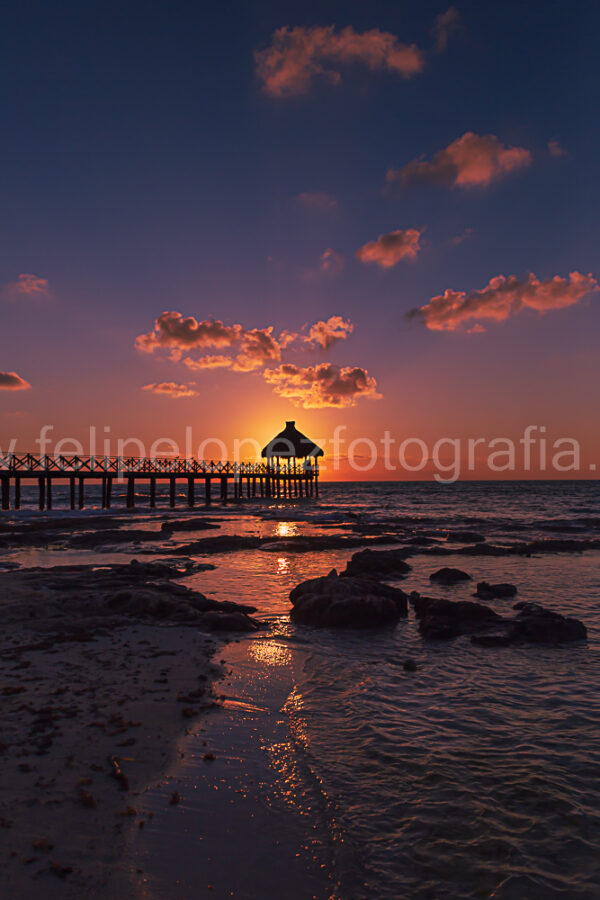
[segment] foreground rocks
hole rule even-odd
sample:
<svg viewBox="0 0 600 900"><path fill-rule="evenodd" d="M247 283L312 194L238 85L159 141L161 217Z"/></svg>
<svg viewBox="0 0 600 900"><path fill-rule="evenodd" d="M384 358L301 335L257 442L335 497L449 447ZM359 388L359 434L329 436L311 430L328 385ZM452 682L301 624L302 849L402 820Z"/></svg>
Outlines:
<svg viewBox="0 0 600 900"><path fill-rule="evenodd" d="M471 635L471 641L482 646L506 646L514 644L562 644L585 640L588 631L580 620L548 610L536 603L521 602L514 605L517 615L512 618L502 617L489 607L479 603L424 597L413 592L411 598L419 624L419 632L425 639L448 640L463 635Z"/></svg>
<svg viewBox="0 0 600 900"><path fill-rule="evenodd" d="M304 581L290 592L290 600L293 606L289 616L294 622L319 627L347 627L362 628L393 624L401 617L408 614L407 596L402 590L385 585L367 576L339 576L334 568L327 576Z"/></svg>
<svg viewBox="0 0 600 900"><path fill-rule="evenodd" d="M484 600L511 598L517 595L517 589L515 585L508 583L491 584L485 581L477 583L476 596Z"/></svg>
<svg viewBox="0 0 600 900"><path fill-rule="evenodd" d="M372 551L368 548L353 555L342 575L349 576L366 574L380 576L390 575L397 577L410 572L412 568L405 560L407 552L403 550Z"/></svg>
<svg viewBox="0 0 600 900"><path fill-rule="evenodd" d="M472 580L471 576L459 569L454 568L444 567L435 572L430 575L430 580L437 583L447 586L450 586L465 581Z"/></svg>
<svg viewBox="0 0 600 900"><path fill-rule="evenodd" d="M4 606L4 622L26 622L55 635L58 642L75 630L80 633L86 629L119 627L128 619L150 622L188 624L207 631L256 631L260 624L249 615L255 611L255 607L228 601L218 601L173 580L215 566L195 563L190 560L179 560L172 563L133 561L129 563L102 567L80 565L25 569L16 572L0 573L0 592L9 597L13 594L19 596L18 602ZM42 605L39 599L41 592L45 595Z"/></svg>

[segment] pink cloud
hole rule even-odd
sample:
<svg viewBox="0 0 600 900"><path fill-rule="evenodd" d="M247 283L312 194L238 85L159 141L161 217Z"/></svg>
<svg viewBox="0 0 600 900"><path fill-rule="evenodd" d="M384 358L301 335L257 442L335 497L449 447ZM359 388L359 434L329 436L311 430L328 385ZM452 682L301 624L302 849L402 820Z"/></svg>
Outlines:
<svg viewBox="0 0 600 900"><path fill-rule="evenodd" d="M416 229L409 229L405 230L399 230L386 234L380 235L376 241L370 241L356 251L356 256L362 263L375 263L382 268L389 268L393 267L402 260L411 262L415 261L420 250L420 240L422 232Z"/></svg>
<svg viewBox="0 0 600 900"><path fill-rule="evenodd" d="M48 295L49 291L49 284L47 279L31 274L23 273L18 275L17 280L7 285L6 290L9 295L13 297L40 297Z"/></svg>
<svg viewBox="0 0 600 900"><path fill-rule="evenodd" d="M550 155L556 157L560 157L568 155L568 153L562 146L559 141L555 139L548 140L548 151Z"/></svg>
<svg viewBox="0 0 600 900"><path fill-rule="evenodd" d="M598 281L590 274L586 275L573 271L567 278L557 276L541 281L532 272L522 281L513 276L499 276L492 278L485 288L467 293L448 289L442 294L431 299L429 303L408 313L408 318L421 318L430 330L455 330L462 324L473 320L488 319L500 322L525 309L532 309L542 313L574 305L586 295L599 290ZM470 331L479 331L477 325Z"/></svg>
<svg viewBox="0 0 600 900"><path fill-rule="evenodd" d="M320 321L310 326L308 334L303 338L304 342L313 346L326 350L336 343L342 340L346 340L355 328L351 321L345 320L340 316L332 316L326 321Z"/></svg>
<svg viewBox="0 0 600 900"><path fill-rule="evenodd" d="M299 193L296 199L299 204L309 209L321 211L330 211L336 208L338 202L336 197L329 193L318 191Z"/></svg>
<svg viewBox="0 0 600 900"><path fill-rule="evenodd" d="M493 181L512 171L525 167L531 163L532 157L530 151L522 147L505 147L495 135L478 135L472 132L468 132L435 154L429 161L422 159L413 160L400 169L390 169L386 175L388 183L404 186L419 184L436 184L448 187L460 187L465 188L486 187Z"/></svg>
<svg viewBox="0 0 600 900"><path fill-rule="evenodd" d="M329 407L340 408L352 406L361 398L379 399L376 381L366 370L360 367L341 367L328 363L323 363L317 366L301 367L291 364L284 364L275 369L266 369L263 374L265 381L273 386L277 394L304 408L325 408Z"/></svg>
<svg viewBox="0 0 600 900"><path fill-rule="evenodd" d="M339 273L343 268L345 264L345 259L343 255L328 247L322 254L320 258L320 269L324 272L333 275Z"/></svg>
<svg viewBox="0 0 600 900"><path fill-rule="evenodd" d="M192 388L193 383L181 384L173 382L163 382L145 385L142 389L157 394L174 398L179 398L197 396L198 392Z"/></svg>
<svg viewBox="0 0 600 900"><path fill-rule="evenodd" d="M454 6L450 6L445 12L436 16L432 30L433 35L436 43L436 49L440 52L444 51L447 47L449 39L459 28L460 16L459 12Z"/></svg>
<svg viewBox="0 0 600 900"><path fill-rule="evenodd" d="M218 320L211 320L197 321L193 316L183 317L180 312L170 311L165 311L156 319L153 331L137 336L135 344L140 351L151 353L162 347L168 347L179 350L197 347L205 348L212 347L227 347L232 346L240 340L242 333L242 326L236 324L229 326Z"/></svg>
<svg viewBox="0 0 600 900"><path fill-rule="evenodd" d="M407 78L421 71L424 64L423 55L416 45L407 45L400 43L395 35L375 29L360 33L349 26L337 32L333 26L297 27L292 28L282 27L274 32L270 46L255 53L257 74L266 93L273 97L280 97L304 93L308 90L315 77L322 77L335 84L341 83L340 66L359 63L371 70L383 70L395 73Z"/></svg>
<svg viewBox="0 0 600 900"><path fill-rule="evenodd" d="M31 388L31 384L16 373L11 371L12 372L0 372L0 390L10 390L14 391L19 390L26 390Z"/></svg>

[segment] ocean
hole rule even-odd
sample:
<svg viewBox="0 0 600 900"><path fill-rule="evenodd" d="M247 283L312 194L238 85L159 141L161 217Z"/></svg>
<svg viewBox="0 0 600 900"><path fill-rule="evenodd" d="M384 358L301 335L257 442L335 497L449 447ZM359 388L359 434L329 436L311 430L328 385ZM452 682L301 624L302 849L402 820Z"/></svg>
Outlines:
<svg viewBox="0 0 600 900"><path fill-rule="evenodd" d="M589 641L571 646L478 647L465 636L451 641L423 641L412 611L394 627L358 631L314 629L289 623L289 591L302 580L342 569L354 550L295 552L255 549L209 556L216 570L195 574L185 582L212 596L253 604L270 629L235 643L224 655L234 674L221 688L229 703L185 740L185 761L147 799L158 806L173 778L188 788L178 835L180 883L173 895L164 833L159 825L136 838L131 859L144 859L147 897L194 897L194 866L200 866L203 792L236 776L236 791L259 794L260 808L272 811L284 835L287 809L294 818L293 835L309 834L296 858L297 878L289 894L270 893L268 878L256 895L250 874L232 896L370 898L420 900L600 898L600 550L504 556L412 556L409 576L390 584L452 599L471 599L476 581L511 582L518 586L517 600L531 600L584 621ZM357 521L374 529L408 529L454 548L452 531L476 531L494 545L551 538L583 541L600 537L600 482L503 482L322 484L320 500L250 503L225 511L215 506L210 515L223 520L220 533L255 534L276 540L295 535L352 533ZM119 560L139 555L140 546L92 551L23 549L10 556L24 565ZM431 587L428 575L442 565L464 568L474 580L454 587ZM150 513L140 505L132 515L135 526L153 528L163 510ZM201 747L220 734L220 752L208 774ZM497 612L511 612L512 599L489 601ZM245 831L230 823L239 846ZM205 533L177 535L183 544ZM417 671L406 672L403 664L410 657ZM210 896L230 896L223 886Z"/></svg>

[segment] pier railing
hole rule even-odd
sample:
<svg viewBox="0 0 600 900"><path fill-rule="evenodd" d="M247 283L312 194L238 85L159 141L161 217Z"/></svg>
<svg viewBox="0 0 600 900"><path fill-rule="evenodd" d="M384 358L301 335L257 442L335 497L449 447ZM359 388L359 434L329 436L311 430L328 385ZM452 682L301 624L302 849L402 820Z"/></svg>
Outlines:
<svg viewBox="0 0 600 900"><path fill-rule="evenodd" d="M279 463L219 462L177 457L150 457L78 455L26 454L7 453L0 455L0 472L31 477L48 474L88 474L100 477L104 474L122 477L132 474L141 475L182 475L243 477L275 474L318 474L318 463L294 461Z"/></svg>
<svg viewBox="0 0 600 900"><path fill-rule="evenodd" d="M102 507L110 507L113 482L127 482L127 507L135 505L135 478L149 481L150 507L156 506L156 481L168 480L170 487L169 497L171 507L175 505L177 479L187 480L188 506L195 506L195 482L203 480L205 487L205 501L208 506L211 502L211 484L214 479L220 484L221 502L228 502L228 481L233 481L233 500L242 500L244 482L247 497L297 497L318 495L319 467L316 458L254 462L211 461L174 457L148 457L17 453L0 454L1 509L10 509L11 482L14 483L14 509L21 506L21 479L36 479L39 486L39 509L52 508L52 484L55 479L68 479L70 486L70 507L75 508L75 488L78 481L78 507L84 507L84 485L86 481L97 479L102 481Z"/></svg>

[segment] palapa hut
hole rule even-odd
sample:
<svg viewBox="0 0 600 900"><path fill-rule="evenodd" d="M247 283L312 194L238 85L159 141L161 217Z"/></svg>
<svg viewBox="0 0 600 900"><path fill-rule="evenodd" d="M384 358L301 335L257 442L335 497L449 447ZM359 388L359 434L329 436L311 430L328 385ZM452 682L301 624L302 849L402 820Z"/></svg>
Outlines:
<svg viewBox="0 0 600 900"><path fill-rule="evenodd" d="M318 495L318 471L317 458L324 455L323 450L296 428L295 421L287 421L285 428L270 441L263 449L261 454L262 458L266 458L268 466L275 477L275 490L278 497L283 487L283 494L287 493L291 496L293 487L295 496L299 488L302 496L302 481L305 481L306 493L312 493L313 483L316 495Z"/></svg>

